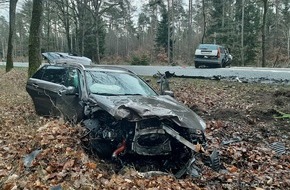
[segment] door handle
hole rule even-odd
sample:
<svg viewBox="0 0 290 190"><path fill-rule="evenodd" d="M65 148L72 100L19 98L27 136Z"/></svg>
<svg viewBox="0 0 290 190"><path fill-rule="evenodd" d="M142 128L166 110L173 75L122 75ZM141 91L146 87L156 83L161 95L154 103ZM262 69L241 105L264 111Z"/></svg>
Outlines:
<svg viewBox="0 0 290 190"><path fill-rule="evenodd" d="M34 83L31 85L35 88L38 88L39 87L38 84Z"/></svg>
<svg viewBox="0 0 290 190"><path fill-rule="evenodd" d="M63 95L61 94L65 92L65 89L62 89L58 91L58 95L61 96Z"/></svg>

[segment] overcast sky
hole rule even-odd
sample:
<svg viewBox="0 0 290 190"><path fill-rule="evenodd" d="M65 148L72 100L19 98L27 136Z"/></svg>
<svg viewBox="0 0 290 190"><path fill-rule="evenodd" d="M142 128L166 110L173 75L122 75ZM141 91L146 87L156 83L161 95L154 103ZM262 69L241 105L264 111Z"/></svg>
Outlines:
<svg viewBox="0 0 290 190"><path fill-rule="evenodd" d="M6 19L7 20L8 20L9 14L9 3L4 3L6 4L0 4L0 16L4 16ZM140 11L142 4L143 6L143 4L148 2L148 0L131 0L132 5L137 7ZM26 0L18 0L17 6L18 12L19 10L20 8L21 10L22 5L25 1ZM184 2L182 3L188 4L188 0L181 0ZM134 14L137 16L137 13Z"/></svg>
<svg viewBox="0 0 290 190"><path fill-rule="evenodd" d="M7 20L8 20L9 14L9 3L3 3L5 4L0 4L0 16L4 16L6 19ZM26 1L24 0L18 0L17 7L17 11L19 11L19 10L22 6L22 4Z"/></svg>

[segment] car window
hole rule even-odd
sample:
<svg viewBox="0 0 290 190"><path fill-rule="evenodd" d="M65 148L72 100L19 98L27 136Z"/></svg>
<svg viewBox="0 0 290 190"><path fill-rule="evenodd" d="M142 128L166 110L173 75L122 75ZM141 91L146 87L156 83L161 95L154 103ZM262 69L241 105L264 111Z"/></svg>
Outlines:
<svg viewBox="0 0 290 190"><path fill-rule="evenodd" d="M77 69L75 68L68 68L66 75L66 79L65 86L72 86L76 88L77 89L79 89L79 73Z"/></svg>
<svg viewBox="0 0 290 190"><path fill-rule="evenodd" d="M46 68L47 67L43 67L37 71L32 77L32 78L41 79Z"/></svg>
<svg viewBox="0 0 290 190"><path fill-rule="evenodd" d="M217 46L216 45L208 44L200 44L198 47L198 49L202 49L213 50L217 50Z"/></svg>
<svg viewBox="0 0 290 190"><path fill-rule="evenodd" d="M220 47L220 49L221 53L225 53L225 49L222 47Z"/></svg>
<svg viewBox="0 0 290 190"><path fill-rule="evenodd" d="M134 75L128 73L118 72L96 71L87 71L86 74L87 82L87 86L90 92L93 93L97 94L114 95L146 95L151 96L156 94L147 84L138 77Z"/></svg>
<svg viewBox="0 0 290 190"><path fill-rule="evenodd" d="M59 84L63 84L65 83L65 79L66 69L64 67L56 66L47 66L44 72L42 79L43 80Z"/></svg>

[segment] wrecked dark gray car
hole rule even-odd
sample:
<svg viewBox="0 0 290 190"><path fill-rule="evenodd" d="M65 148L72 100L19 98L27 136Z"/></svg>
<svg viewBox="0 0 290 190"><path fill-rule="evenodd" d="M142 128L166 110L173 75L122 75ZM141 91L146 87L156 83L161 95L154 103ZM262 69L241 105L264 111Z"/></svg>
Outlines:
<svg viewBox="0 0 290 190"><path fill-rule="evenodd" d="M206 126L204 121L196 114L191 110L168 95L159 95L145 82L134 73L122 68L105 66L85 67L81 64L64 62L56 64L43 66L28 80L26 89L33 101L37 115L62 116L68 120L74 122L81 122L83 126L87 128L87 133L84 135L83 140L88 150L92 153L97 155L101 158L112 158L124 162L134 159L145 164L147 168L158 163L161 169L175 173L180 177L187 172L192 165L195 159L195 155L199 153L206 144L204 132Z"/></svg>

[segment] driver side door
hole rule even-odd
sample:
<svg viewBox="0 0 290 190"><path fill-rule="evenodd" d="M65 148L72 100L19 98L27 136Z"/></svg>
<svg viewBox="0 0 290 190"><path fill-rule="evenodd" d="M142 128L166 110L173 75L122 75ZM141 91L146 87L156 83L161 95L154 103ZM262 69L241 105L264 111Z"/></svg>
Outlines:
<svg viewBox="0 0 290 190"><path fill-rule="evenodd" d="M81 121L83 117L83 103L81 99L82 96L81 91L80 81L82 78L80 72L77 68L70 68L70 67L66 69L65 80L65 82L62 89L59 90L57 101L56 103L65 119L67 119L67 120L75 123Z"/></svg>

